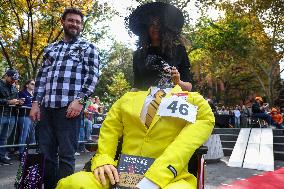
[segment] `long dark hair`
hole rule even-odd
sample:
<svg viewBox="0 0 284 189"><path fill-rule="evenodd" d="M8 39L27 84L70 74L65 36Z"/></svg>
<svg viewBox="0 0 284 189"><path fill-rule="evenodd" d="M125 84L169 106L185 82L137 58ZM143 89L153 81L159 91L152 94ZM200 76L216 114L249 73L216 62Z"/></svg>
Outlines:
<svg viewBox="0 0 284 189"><path fill-rule="evenodd" d="M26 80L26 81L22 87L22 91L23 90L27 89L27 85L31 83L31 82L35 80L33 79L28 79L30 80Z"/></svg>
<svg viewBox="0 0 284 189"><path fill-rule="evenodd" d="M160 30L160 34L161 44L159 48L160 48L162 54L166 55L167 57L172 58L175 54L175 47L180 44L182 44L183 45L181 40L180 38L180 34L178 34L170 30L164 26L163 21L159 18L160 23L161 25ZM151 21L153 17L158 17L155 15L151 15L150 17L149 15L148 24L149 26L143 30L143 31L139 37L139 39L137 43L138 49L141 49L143 54L145 55L147 53L147 49L151 46L151 41L148 31L150 24L149 24Z"/></svg>

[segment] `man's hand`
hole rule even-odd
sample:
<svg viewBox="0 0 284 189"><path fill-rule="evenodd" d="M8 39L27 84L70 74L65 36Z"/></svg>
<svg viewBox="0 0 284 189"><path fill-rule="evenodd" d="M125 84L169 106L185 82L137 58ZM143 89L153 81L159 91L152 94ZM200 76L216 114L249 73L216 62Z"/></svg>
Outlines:
<svg viewBox="0 0 284 189"><path fill-rule="evenodd" d="M40 109L38 103L39 102L33 102L32 105L32 107L30 111L30 115L29 115L33 122L34 121L40 121Z"/></svg>
<svg viewBox="0 0 284 189"><path fill-rule="evenodd" d="M17 105L21 102L17 99L11 99L13 100L8 100L8 104L11 105Z"/></svg>
<svg viewBox="0 0 284 189"><path fill-rule="evenodd" d="M119 182L119 176L116 168L112 165L104 165L102 166L97 168L93 171L95 176L98 181L104 185L106 185L106 181L105 174L107 175L112 185L114 185L114 184Z"/></svg>
<svg viewBox="0 0 284 189"><path fill-rule="evenodd" d="M73 102L72 101L68 107L67 111L66 118L73 118L77 117L80 113L83 107L82 103L81 105L78 99L75 99Z"/></svg>
<svg viewBox="0 0 284 189"><path fill-rule="evenodd" d="M180 79L180 74L176 68L177 67L172 67L171 74L172 80L174 84L175 85L179 84L181 80Z"/></svg>

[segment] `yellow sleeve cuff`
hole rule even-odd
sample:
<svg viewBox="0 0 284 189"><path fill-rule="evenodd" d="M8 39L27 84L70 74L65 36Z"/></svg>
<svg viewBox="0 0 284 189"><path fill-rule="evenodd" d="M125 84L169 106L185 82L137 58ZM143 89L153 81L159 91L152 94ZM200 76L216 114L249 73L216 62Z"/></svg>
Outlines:
<svg viewBox="0 0 284 189"><path fill-rule="evenodd" d="M101 166L106 165L112 165L117 166L117 162L106 154L100 154L96 155L92 158L91 163L91 170L93 173L94 169L95 169Z"/></svg>

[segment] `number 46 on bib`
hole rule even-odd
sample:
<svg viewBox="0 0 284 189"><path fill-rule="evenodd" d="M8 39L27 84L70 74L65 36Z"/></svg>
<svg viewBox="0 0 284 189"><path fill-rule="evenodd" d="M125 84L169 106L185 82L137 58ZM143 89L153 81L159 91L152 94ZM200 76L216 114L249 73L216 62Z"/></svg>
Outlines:
<svg viewBox="0 0 284 189"><path fill-rule="evenodd" d="M172 96L169 98L163 98L159 106L157 114L160 116L168 116L180 118L192 123L195 123L196 119L197 111L197 106L195 106L184 100L184 99L177 96Z"/></svg>

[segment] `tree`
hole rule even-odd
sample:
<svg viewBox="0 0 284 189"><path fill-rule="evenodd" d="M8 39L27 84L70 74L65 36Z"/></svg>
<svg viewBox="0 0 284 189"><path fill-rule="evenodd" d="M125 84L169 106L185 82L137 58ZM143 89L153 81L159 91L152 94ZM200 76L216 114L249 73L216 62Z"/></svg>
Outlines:
<svg viewBox="0 0 284 189"><path fill-rule="evenodd" d="M283 1L278 0L260 1L246 1L242 0L231 5L224 4L224 9L233 11L237 16L236 11L243 11L247 10L248 19L252 23L254 27L249 29L248 33L254 42L253 47L255 47L250 50L252 55L249 60L251 68L254 72L253 73L259 82L264 95L266 96L269 103L273 106L275 101L279 94L280 74L283 70L280 71L279 64L284 54L284 19L284 6Z"/></svg>
<svg viewBox="0 0 284 189"><path fill-rule="evenodd" d="M46 0L45 1L39 0L4 0L0 2L0 22L1 20L0 29L0 45L2 54L9 67L17 68L20 72L23 78L34 78L41 63L41 59L44 47L48 44L57 40L62 36L62 29L60 23L60 17L65 7L78 7L86 16L83 34L87 36L92 35L91 40L99 40L93 35L101 35L105 31L94 32L92 28L92 24L105 19L109 16L107 13L112 14L106 3L103 11L102 7L97 1L89 0L52 0L54 1ZM104 10L105 14L101 14Z"/></svg>
<svg viewBox="0 0 284 189"><path fill-rule="evenodd" d="M237 83L244 80L247 85L251 86L251 92L246 92L249 96L253 94L263 95L267 97L269 103L272 105L278 94L278 88L280 77L279 63L283 57L283 18L283 12L278 11L283 9L283 3L278 4L281 1L262 1L240 0L233 3L228 1L208 1L202 2L209 7L215 6L225 12L225 18L220 18L216 21L204 19L195 26L187 28L186 32L190 33L188 37L193 43L192 53L195 52L195 57L202 57L207 62L207 66L204 68L206 72L210 77L214 84L219 85L220 80L224 90L225 95L235 90L243 91L242 86ZM196 56L197 49L204 54L201 56ZM211 85L213 91L218 88ZM218 97L219 93L215 91L214 95ZM198 63L203 62L202 59L198 59ZM221 99L227 101L226 96Z"/></svg>
<svg viewBox="0 0 284 189"><path fill-rule="evenodd" d="M258 81L262 90L261 94L266 96L270 104L273 105L274 101L278 96L279 92L280 78L280 73L284 71L279 69L279 64L282 59L283 61L284 49L284 38L283 40L284 32L284 5L282 0L269 0L265 1L257 0L248 0L228 1L222 0L218 1L210 0L205 0L202 5L207 5L207 7L214 6L220 10L225 11L227 17L246 20L249 24L245 29L247 34L253 43L250 49L250 55L247 60L249 68L253 71L253 75Z"/></svg>
<svg viewBox="0 0 284 189"><path fill-rule="evenodd" d="M247 25L246 20L226 18L218 20L216 23L207 18L201 18L195 27L186 27L185 31L189 40L192 42L192 46L190 54L190 57L192 65L192 71L195 76L197 90L201 92L202 94L211 98L214 96L217 101L224 101L225 103L230 101L230 96L226 95L232 90L230 89L240 87L234 81L239 73L244 72L246 69L245 60L249 53L248 49L250 46L251 41L247 35L243 30ZM236 86L232 86L232 82L236 84ZM240 66L242 62L244 66Z"/></svg>
<svg viewBox="0 0 284 189"><path fill-rule="evenodd" d="M95 94L102 97L105 96L105 92L107 92L107 94L115 94L112 92L110 92L110 88L108 86L112 86L111 88L114 88L113 84L114 76L117 76L118 78L127 82L127 86L132 86L133 84L133 77L132 60L132 56L133 50L129 49L127 46L117 42L114 42L113 45L108 52L104 51L101 52L100 57L102 57L101 66L101 72L99 80L97 85L96 88ZM121 77L120 73L123 73L123 79ZM123 88L118 90L120 91L120 90L124 91L124 86ZM120 95L115 95L116 98ZM107 99L105 99L105 101L110 101ZM116 94L122 94L120 92ZM111 95L107 97L111 98ZM123 85L118 85L121 86Z"/></svg>
<svg viewBox="0 0 284 189"><path fill-rule="evenodd" d="M113 76L111 84L107 86L108 90L110 95L114 97L115 100L119 99L120 97L128 91L129 91L130 87L129 83L127 82L125 78L124 73L120 72L118 72Z"/></svg>
<svg viewBox="0 0 284 189"><path fill-rule="evenodd" d="M124 73L126 81L132 86L133 84L133 75L132 58L133 50L129 48L124 44L119 43L115 41L113 44L113 45L110 52L108 61L114 65L116 66L117 71L122 71L120 72Z"/></svg>
<svg viewBox="0 0 284 189"><path fill-rule="evenodd" d="M3 76L6 70L4 69L9 65L6 65L6 63L3 59L3 55L2 57L0 53L0 65L4 65L2 66L0 66L0 76Z"/></svg>

